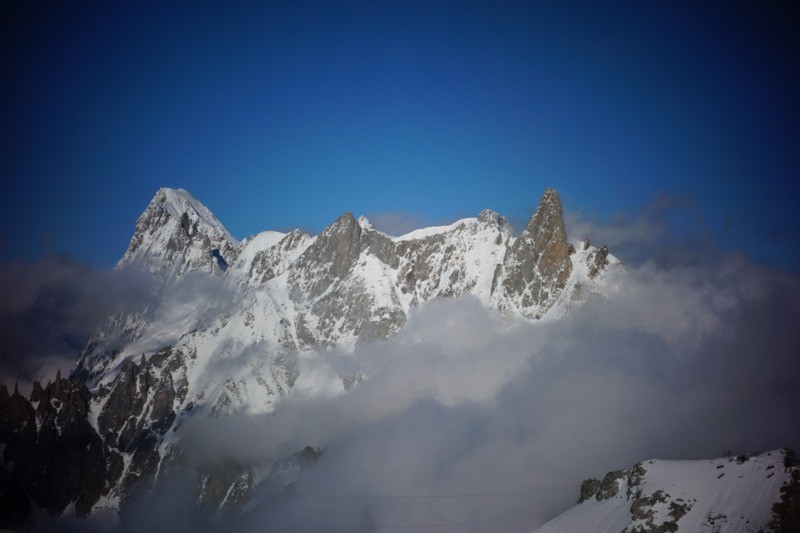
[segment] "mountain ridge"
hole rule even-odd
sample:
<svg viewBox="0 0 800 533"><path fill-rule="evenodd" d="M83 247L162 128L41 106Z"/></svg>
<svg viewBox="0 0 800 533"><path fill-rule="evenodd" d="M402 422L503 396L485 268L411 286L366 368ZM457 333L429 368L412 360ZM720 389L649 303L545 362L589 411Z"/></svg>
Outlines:
<svg viewBox="0 0 800 533"><path fill-rule="evenodd" d="M117 269L141 268L172 285L192 274L212 274L241 289L241 298L260 299L247 292L265 293L259 305L280 316L277 333L265 333L247 320L251 335L279 337L285 349L304 351L336 346L352 349L356 344L390 336L403 326L410 308L433 298L473 294L487 307L508 315L532 319L561 316L577 301L594 292L601 292L603 272L620 264L615 257L586 243L577 246L567 245L560 201L554 189L547 189L524 231L516 238L505 218L487 209L474 218L461 219L448 226L419 229L397 237L388 236L345 212L315 237L300 231L259 233L241 242L229 240L227 231L208 209L183 190L160 189L137 221L135 234ZM74 373L83 376L98 376L112 361L118 367L123 359L139 353L122 350L119 357L109 357L108 345L140 346L134 342L154 336L152 309L134 315L119 316L89 343ZM93 360L104 366L95 369Z"/></svg>
<svg viewBox="0 0 800 533"><path fill-rule="evenodd" d="M403 328L412 309L438 298L471 297L508 320L549 320L558 318L592 294L603 294L606 274L622 264L604 249L585 243L567 244L560 201L555 191L547 188L524 231L516 237L505 218L489 210L446 226L419 229L394 238L376 230L366 218L344 213L316 236L297 229L288 233L267 231L238 242L209 209L184 190L161 188L137 220L131 243L115 268L122 274L146 272L153 280L150 298L140 307L116 311L82 351L69 379L70 387L45 388L47 401L55 407L74 403L76 415L63 420L46 414L41 401L0 393L0 402L14 406L15 418L0 426L5 465L32 464L31 453L40 460L55 449L77 450L75 464L91 464L89 485L96 488L75 510L83 515L99 507L121 508L135 484L153 484L181 458L181 427L191 419L242 413L271 413L280 402L290 401L306 359L320 357L328 350L352 351L358 346L390 338ZM243 505L260 483L277 484L243 467L239 473L212 469L200 474L201 480L201 501L227 508ZM343 395L369 376L359 373L327 376L302 394ZM34 505L58 515L74 495L51 480L49 491L33 499ZM45 483L35 470L25 470L21 486ZM17 426L32 428L21 441L9 437ZM55 439L40 443L43 428Z"/></svg>
<svg viewBox="0 0 800 533"><path fill-rule="evenodd" d="M191 423L237 415L268 415L295 396L325 401L369 385L370 375L356 366L304 380L308 362L322 359L331 351L345 352L392 337L403 329L413 309L438 299L467 297L510 323L559 319L584 300L610 290L611 272L626 273L607 247L567 241L561 204L555 191L547 188L523 232L515 236L505 218L489 209L446 226L419 229L394 238L376 230L366 218L343 213L319 234L265 231L238 242L208 209L184 190L160 189L137 221L130 246L116 267L119 274L146 272L152 279L152 297L139 307L118 310L89 342L68 379L58 376L44 387L36 382L29 398L0 386L0 527L30 528L37 512L53 516L123 512L133 493L154 489L184 463L184 439L191 439ZM705 525L712 530L739 523L726 507L699 514L701 498L661 488L665 476L652 473L667 462L657 461L610 473L601 480L588 480L582 488L583 503L543 526L542 531L599 527L605 517L612 530L657 531ZM263 502L292 489L304 470L325 459L325 450L309 447L257 464L219 460L193 462L197 509L207 517L241 516ZM769 479L770 496L761 498L754 516L763 524L770 504L791 508L799 474L795 464L782 475L769 476L773 471L743 472ZM711 483L717 482L715 464L702 470Z"/></svg>

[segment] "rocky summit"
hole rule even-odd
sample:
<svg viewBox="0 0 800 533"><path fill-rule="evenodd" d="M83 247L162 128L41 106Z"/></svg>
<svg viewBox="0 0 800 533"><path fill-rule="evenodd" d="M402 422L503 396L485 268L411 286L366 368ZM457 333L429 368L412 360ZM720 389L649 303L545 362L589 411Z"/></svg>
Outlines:
<svg viewBox="0 0 800 533"><path fill-rule="evenodd" d="M412 309L433 299L469 296L511 320L557 320L590 294L603 294L609 270L619 268L619 261L604 248L568 242L557 192L547 188L523 232L515 236L506 218L489 210L446 226L420 229L401 236L389 236L375 229L366 218L344 213L318 235L266 231L238 242L206 207L182 189L160 189L139 218L129 246L116 269L152 279L150 296L136 308L119 308L88 342L69 378L58 376L44 387L36 383L29 398L0 387L0 485L0 527L30 527L34 508L58 516L70 505L82 517L99 507L121 508L135 485L153 485L181 456L182 426L191 417L217 417L235 413L265 413L291 398L301 371L300 359L332 349L350 351L363 344L388 338L402 329ZM320 451L308 448L283 459L267 472L256 473L245 465L210 468L198 473L198 502L223 509L240 508L258 492L283 490L293 482L288 473L315 461ZM366 376L348 373L323 386L345 394Z"/></svg>

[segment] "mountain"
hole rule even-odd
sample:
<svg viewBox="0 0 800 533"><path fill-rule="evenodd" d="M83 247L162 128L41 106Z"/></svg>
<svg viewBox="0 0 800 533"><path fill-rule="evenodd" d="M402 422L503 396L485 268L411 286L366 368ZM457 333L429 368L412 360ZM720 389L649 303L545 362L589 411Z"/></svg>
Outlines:
<svg viewBox="0 0 800 533"><path fill-rule="evenodd" d="M603 290L603 273L620 262L606 251L585 242L576 246L567 245L559 197L548 188L523 233L515 238L506 219L490 210L443 227L427 228L394 238L375 230L366 218L344 213L316 237L297 230L286 234L268 230L238 243L206 208L183 190L160 189L140 218L130 245L117 268L144 269L161 280L152 304L138 312L115 315L84 351L73 374L91 387L112 382L125 362L144 353L146 358L168 345L184 356L193 391L179 406L207 404L196 399L202 394L213 410L269 410L277 399L287 395L297 377L298 355L331 348L352 350L355 346L391 336L403 326L412 307L436 298L471 295L489 307L511 316L535 319L557 318L583 297ZM233 304L223 312L215 311L215 301L176 310L162 296L199 273L216 276ZM206 370L216 361L247 351L261 354L222 379Z"/></svg>
<svg viewBox="0 0 800 533"><path fill-rule="evenodd" d="M81 354L69 379L58 377L44 387L37 383L29 398L0 386L1 502L19 513L0 513L0 525L24 526L33 507L58 516L69 504L79 516L103 507L119 508L135 487L154 483L181 458L182 427L193 418L242 413L269 413L280 402L291 401L306 358L320 357L328 350L353 351L357 346L388 338L402 329L414 307L438 298L471 297L509 319L554 321L591 295L604 293L608 270L620 268L620 262L603 247L567 242L559 197L552 188L545 191L524 231L515 237L506 218L488 210L445 226L421 229L395 238L376 230L366 218L344 213L315 237L298 230L287 233L267 231L238 242L205 206L183 189L160 189L137 221L129 247L117 265L120 275L145 276L152 281L149 296L137 308L120 308L92 338ZM288 487L291 472L317 456L314 450L279 463L272 470L254 471L246 465L198 472L200 500L223 508L239 508L268 487ZM303 394L344 394L367 376L360 373L315 379Z"/></svg>
<svg viewBox="0 0 800 533"><path fill-rule="evenodd" d="M784 449L754 455L729 456L711 460L680 461L650 460L638 463L629 469L609 472L602 480L588 479L581 484L579 503L536 530L536 533L572 531L612 532L617 533L685 531L691 532L710 531L796 531L800 521L800 463L792 451Z"/></svg>
<svg viewBox="0 0 800 533"><path fill-rule="evenodd" d="M118 267L136 264L150 271L174 278L189 271L211 273L224 272L229 262L236 257L240 244L224 227L208 209L184 189L161 188L137 221L134 234L125 253L118 263Z"/></svg>

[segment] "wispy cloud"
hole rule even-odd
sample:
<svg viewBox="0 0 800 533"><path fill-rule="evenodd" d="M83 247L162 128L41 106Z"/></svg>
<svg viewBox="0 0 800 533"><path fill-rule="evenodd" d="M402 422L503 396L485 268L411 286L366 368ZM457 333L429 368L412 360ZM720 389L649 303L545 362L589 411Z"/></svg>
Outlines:
<svg viewBox="0 0 800 533"><path fill-rule="evenodd" d="M662 195L637 213L619 213L608 219L593 219L580 212L568 211L564 213L565 225L570 242L578 242L588 237L594 245L607 245L612 253L630 262L639 263L646 261L654 261L666 267L691 265L703 261L708 257L715 257L717 245L709 228L691 198Z"/></svg>
<svg viewBox="0 0 800 533"><path fill-rule="evenodd" d="M115 309L141 307L152 293L153 282L146 275L131 271L96 270L74 261L67 256L54 256L32 264L16 263L0 265L0 293L4 294L0 307L0 379L9 386L19 380L21 387L27 387L33 379L43 380L52 379L57 369L68 371L74 363L77 354L85 345L89 337Z"/></svg>

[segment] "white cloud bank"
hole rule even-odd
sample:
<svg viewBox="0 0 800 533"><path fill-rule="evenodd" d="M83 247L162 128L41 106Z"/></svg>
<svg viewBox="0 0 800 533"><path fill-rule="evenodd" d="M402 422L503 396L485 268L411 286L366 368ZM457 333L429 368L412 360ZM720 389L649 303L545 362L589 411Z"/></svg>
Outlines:
<svg viewBox="0 0 800 533"><path fill-rule="evenodd" d="M326 450L315 467L303 472L291 495L270 500L234 523L209 521L193 507L194 478L190 471L171 477L142 507L132 503L122 515L121 530L161 529L180 530L217 529L300 531L530 531L575 502L580 481L652 457L691 459L783 447L800 448L797 408L800 404L800 278L757 266L739 256L712 254L695 249L691 257L703 260L646 262L628 267L610 280L613 287L609 298L593 298L562 320L538 323L505 322L469 298L436 301L414 311L405 329L391 340L359 348L354 354L327 353L305 361L307 371L323 377L362 371L368 378L346 394L316 398L298 394L269 415L198 418L183 426L187 465L231 461L268 465L310 445ZM137 295L148 292L146 280L122 284L113 275L93 274L68 261L25 269L9 266L0 272L5 293L2 364L10 368L36 369L36 353L75 354L71 336L86 335L119 300L142 304ZM187 294L196 294L197 284L186 286ZM179 290L172 299L184 302Z"/></svg>
<svg viewBox="0 0 800 533"><path fill-rule="evenodd" d="M417 529L453 531L529 531L575 502L580 481L652 457L695 458L800 445L800 430L796 422L800 393L796 378L800 373L800 285L798 278L757 267L731 256L712 267L660 268L650 264L628 268L613 280L615 289L608 299L592 299L563 320L543 323L505 323L470 298L436 301L415 311L404 330L392 340L363 347L351 355L327 354L318 356L319 371L345 373L360 370L370 377L345 395L285 402L271 415L196 420L186 430L187 457L193 462L233 460L269 464L309 445L326 449L317 466L304 472L292 495L263 505L236 525L242 529L390 531Z"/></svg>

